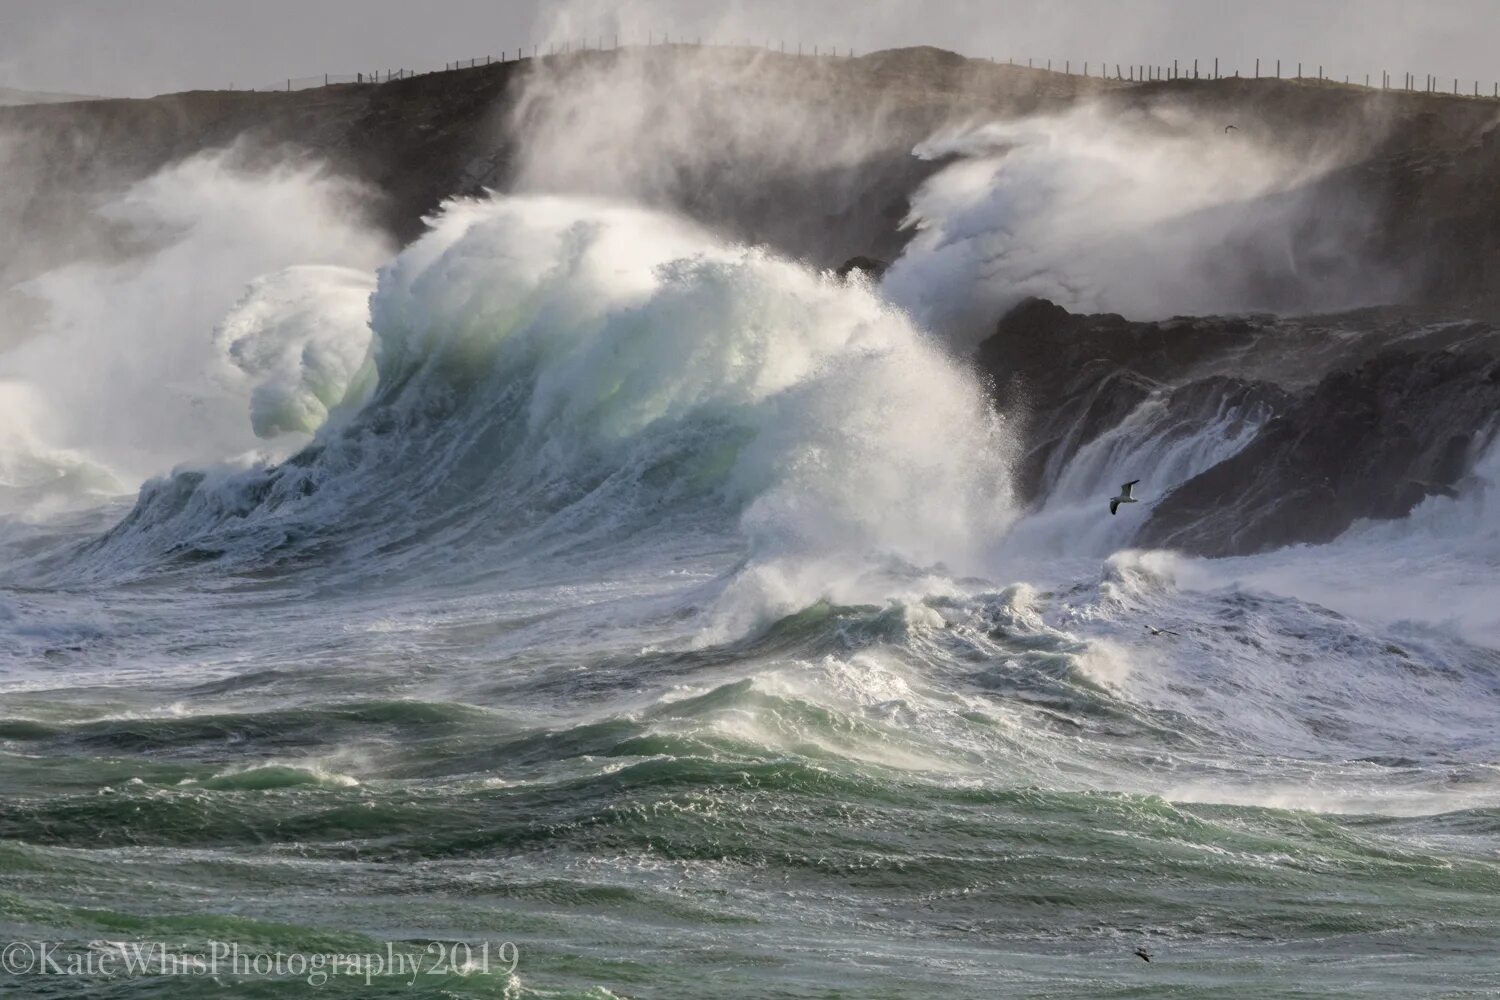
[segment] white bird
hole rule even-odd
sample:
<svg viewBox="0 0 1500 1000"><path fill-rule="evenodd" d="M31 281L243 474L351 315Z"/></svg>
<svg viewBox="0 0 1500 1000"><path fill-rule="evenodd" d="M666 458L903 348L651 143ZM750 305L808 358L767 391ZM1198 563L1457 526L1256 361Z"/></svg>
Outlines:
<svg viewBox="0 0 1500 1000"><path fill-rule="evenodd" d="M1131 496L1132 487L1141 480L1133 480L1122 485L1120 495L1110 500L1110 513L1114 516L1117 512L1118 506L1123 503L1132 503L1139 502Z"/></svg>

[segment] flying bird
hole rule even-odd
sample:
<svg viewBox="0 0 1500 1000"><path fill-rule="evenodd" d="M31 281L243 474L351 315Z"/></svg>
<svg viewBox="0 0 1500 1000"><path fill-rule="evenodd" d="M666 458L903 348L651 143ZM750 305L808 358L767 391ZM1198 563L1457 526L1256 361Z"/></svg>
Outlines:
<svg viewBox="0 0 1500 1000"><path fill-rule="evenodd" d="M1134 950L1134 954L1145 962L1150 963L1153 954L1149 952L1143 947L1139 947Z"/></svg>
<svg viewBox="0 0 1500 1000"><path fill-rule="evenodd" d="M1227 133L1232 130L1239 130L1237 126L1233 124L1225 125L1224 132Z"/></svg>
<svg viewBox="0 0 1500 1000"><path fill-rule="evenodd" d="M1141 480L1133 480L1122 485L1120 495L1111 499L1109 508L1111 515L1115 515L1120 504L1125 503L1132 503L1139 502L1131 495L1132 487Z"/></svg>
<svg viewBox="0 0 1500 1000"><path fill-rule="evenodd" d="M1144 626L1154 636L1168 635L1179 636L1181 634L1171 630L1157 628L1148 624Z"/></svg>

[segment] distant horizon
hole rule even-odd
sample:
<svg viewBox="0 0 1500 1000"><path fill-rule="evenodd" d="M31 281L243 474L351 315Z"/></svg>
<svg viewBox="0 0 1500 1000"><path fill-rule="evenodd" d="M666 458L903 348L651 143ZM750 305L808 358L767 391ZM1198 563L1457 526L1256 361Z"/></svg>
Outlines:
<svg viewBox="0 0 1500 1000"><path fill-rule="evenodd" d="M569 2L448 0L436 11L393 0L327 0L313 5L271 0L249 7L181 0L143 0L128 7L99 0L57 0L46 5L0 0L0 88L34 93L110 97L142 97L188 90L264 89L281 80L405 69L428 71L460 59L500 55L565 39L640 43L650 35L728 43L818 46L859 53L927 44L971 57L1059 64L1154 64L1219 58L1224 73L1250 75L1257 57L1266 76L1278 58L1287 77L1300 61L1305 74L1359 82L1388 70L1397 80L1409 72L1484 86L1500 78L1488 41L1500 33L1500 6L1481 0L1458 0L1419 9L1393 0L1272 0L1249 9L1238 3L1123 0L1107 5L1010 0L935 0L923 4L885 0L861 6L858 20L849 19L846 6L776 0L693 4L682 0L573 0Z"/></svg>
<svg viewBox="0 0 1500 1000"><path fill-rule="evenodd" d="M865 52L822 46L823 55L843 56L846 50L855 57L927 48L975 61L1009 65L1038 71L1141 82L1154 80L1256 78L1288 81L1325 79L1330 82L1390 90L1429 91L1437 95L1457 92L1459 96L1500 97L1500 79L1485 83L1459 78L1456 92L1446 78L1392 73L1385 81L1378 75L1337 77L1322 66L1276 64L1275 60L1260 62L1251 74L1218 61L1153 64L1076 63L1065 60L997 58L967 54L924 43L872 49ZM561 54L567 50L556 42L464 60L454 60L442 66L400 67L388 70L284 78L286 89L302 90L335 84L389 82L394 79L462 69L524 59ZM234 91L269 93L283 90L283 80L273 80L254 87L198 87L147 95L117 95L61 91L38 91L0 85L0 107L99 100L143 100L193 92ZM758 48L751 43L717 42L710 39L663 38L632 41L610 37L588 44L589 49L600 43L604 50L667 44ZM817 56L820 47L814 43L795 50L798 55ZM773 43L767 48L790 56L793 52Z"/></svg>

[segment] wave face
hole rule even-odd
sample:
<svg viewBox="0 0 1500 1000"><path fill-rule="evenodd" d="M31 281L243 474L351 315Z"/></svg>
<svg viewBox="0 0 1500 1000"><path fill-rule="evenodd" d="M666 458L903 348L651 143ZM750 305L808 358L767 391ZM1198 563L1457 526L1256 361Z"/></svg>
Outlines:
<svg viewBox="0 0 1500 1000"><path fill-rule="evenodd" d="M1009 521L1006 436L978 386L964 369L865 286L808 270L755 249L723 245L685 223L647 211L587 200L529 197L450 203L425 235L381 271L364 326L352 308L362 284L347 273L293 271L256 284L219 330L228 351L246 372L265 379L251 397L257 430L311 429L331 411L333 419L310 447L283 465L236 474L183 474L147 485L133 514L71 569L100 574L190 552L240 565L297 558L310 547L336 543L350 572L375 548L415 548L453 572L455 550L465 566L583 549L634 534L688 529L742 549L745 562L729 589L736 631L821 598L859 600L862 576L941 563L952 572L976 572ZM367 336L372 373L360 373L360 334ZM380 574L390 568L372 559L362 568Z"/></svg>
<svg viewBox="0 0 1500 1000"><path fill-rule="evenodd" d="M1071 363L1041 449L1022 454L1022 419L995 415L1009 387L983 382L879 288L727 241L669 214L596 198L535 194L448 202L422 237L379 267L324 248L255 257L185 351L216 396L214 428L173 430L215 458L147 480L127 510L107 497L134 482L18 419L0 429L1 498L26 516L0 520L0 914L17 932L88 952L136 938L273 951L408 952L473 928L520 946L518 969L431 979L434 992L508 996L702 995L706 954L722 996L992 995L1096 996L1170 990L1183 997L1349 992L1351 971L1381 965L1374 997L1461 990L1493 976L1500 841L1500 660L1494 630L1496 448L1483 452L1453 496L1427 496L1403 520L1358 523L1331 542L1224 560L1132 548L1145 518L1103 507L1113 488L1149 466L1141 506L1239 455L1288 407L1293 393L1202 367L1179 381L1160 329L1137 338L1163 366L1146 375ZM120 996L196 996L195 979L89 982ZM1227 322L1198 331L1244 355L1285 353ZM166 238L146 276L186 268L194 254ZM118 399L149 398L150 386L121 369ZM0 406L35 414L40 402L4 385ZM407 981L386 980L358 994L411 996ZM1133 335L1122 321L1092 330L1101 345ZM243 425L220 437L216 421L233 401ZM1059 344L1014 336L1045 364Z"/></svg>

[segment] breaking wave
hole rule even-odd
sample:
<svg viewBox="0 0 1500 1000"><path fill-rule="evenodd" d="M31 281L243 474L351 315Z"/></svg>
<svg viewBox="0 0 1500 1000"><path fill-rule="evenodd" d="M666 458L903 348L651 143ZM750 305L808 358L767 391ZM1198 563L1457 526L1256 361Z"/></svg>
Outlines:
<svg viewBox="0 0 1500 1000"><path fill-rule="evenodd" d="M965 368L865 285L811 270L758 249L723 244L689 224L649 211L581 198L494 197L446 204L425 235L383 268L363 313L364 278L343 269L294 269L258 281L219 329L219 342L253 388L252 417L258 433L322 428L310 446L283 464L240 471L184 472L146 484L133 514L88 553L88 572L99 573L184 555L246 565L329 547L346 570L376 549L391 556L417 546L465 554L437 561L474 570L479 551L501 562L604 546L636 534L694 536L745 560L727 598L740 625L826 597L859 600L872 577L942 566L947 573L977 571L1011 519L1006 430Z"/></svg>

